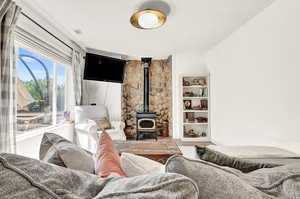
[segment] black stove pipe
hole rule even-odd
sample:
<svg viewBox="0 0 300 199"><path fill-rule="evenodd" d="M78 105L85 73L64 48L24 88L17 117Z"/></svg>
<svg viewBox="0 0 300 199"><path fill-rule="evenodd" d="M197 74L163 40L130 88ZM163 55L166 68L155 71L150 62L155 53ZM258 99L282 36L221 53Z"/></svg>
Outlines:
<svg viewBox="0 0 300 199"><path fill-rule="evenodd" d="M141 58L142 63L144 67L144 112L149 112L149 92L150 88L149 79L149 66L150 68L152 58Z"/></svg>

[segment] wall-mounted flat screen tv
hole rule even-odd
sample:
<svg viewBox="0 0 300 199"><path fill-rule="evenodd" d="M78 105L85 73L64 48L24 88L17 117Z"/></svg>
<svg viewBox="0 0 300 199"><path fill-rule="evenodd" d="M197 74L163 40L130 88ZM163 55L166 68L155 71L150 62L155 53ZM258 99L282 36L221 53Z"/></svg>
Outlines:
<svg viewBox="0 0 300 199"><path fill-rule="evenodd" d="M126 61L124 60L114 58L110 57L88 53L87 52L85 61L84 78L86 80L90 80L103 81L108 82L123 83L124 72L125 68Z"/></svg>

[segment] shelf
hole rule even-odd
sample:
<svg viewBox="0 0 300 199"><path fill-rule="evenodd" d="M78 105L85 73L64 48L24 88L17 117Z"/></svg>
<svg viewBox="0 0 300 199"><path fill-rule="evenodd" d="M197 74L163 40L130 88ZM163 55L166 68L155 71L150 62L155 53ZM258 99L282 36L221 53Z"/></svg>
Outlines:
<svg viewBox="0 0 300 199"><path fill-rule="evenodd" d="M194 88L192 87L197 88L206 88L208 86L196 85L192 85L190 86L182 86L185 88Z"/></svg>
<svg viewBox="0 0 300 199"><path fill-rule="evenodd" d="M200 112L207 113L209 111L207 110L185 110L182 112Z"/></svg>
<svg viewBox="0 0 300 199"><path fill-rule="evenodd" d="M183 97L183 99L208 99L208 97L203 97L205 96L201 97Z"/></svg>
<svg viewBox="0 0 300 199"><path fill-rule="evenodd" d="M182 137L182 141L191 142L196 142L194 141L203 142L209 142L210 141L210 137L208 136L206 137Z"/></svg>
<svg viewBox="0 0 300 199"><path fill-rule="evenodd" d="M183 123L185 125L208 125L208 123L199 123L193 122L195 123L191 122L185 123L187 122Z"/></svg>
<svg viewBox="0 0 300 199"><path fill-rule="evenodd" d="M210 141L211 136L210 131L210 125L211 127L210 120L210 91L209 74L200 74L198 75L189 75L181 77L181 89L180 104L182 104L181 114L182 118L180 122L181 132L181 139L188 142L202 141L207 142L205 141ZM188 103L189 100L192 103ZM199 117L199 120L195 119ZM203 134L206 137L202 137ZM192 85L195 83L197 85ZM196 109L191 109L194 107Z"/></svg>

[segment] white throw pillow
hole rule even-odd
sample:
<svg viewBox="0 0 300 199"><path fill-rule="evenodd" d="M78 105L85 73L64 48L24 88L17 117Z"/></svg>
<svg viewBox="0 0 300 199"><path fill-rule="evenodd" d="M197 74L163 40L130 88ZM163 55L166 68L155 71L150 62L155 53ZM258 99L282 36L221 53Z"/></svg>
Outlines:
<svg viewBox="0 0 300 199"><path fill-rule="evenodd" d="M164 173L165 167L164 165L160 163L141 156L136 155L128 153L122 153L121 158L120 156L121 167L123 171L126 175L127 177L140 176L138 175L153 174Z"/></svg>

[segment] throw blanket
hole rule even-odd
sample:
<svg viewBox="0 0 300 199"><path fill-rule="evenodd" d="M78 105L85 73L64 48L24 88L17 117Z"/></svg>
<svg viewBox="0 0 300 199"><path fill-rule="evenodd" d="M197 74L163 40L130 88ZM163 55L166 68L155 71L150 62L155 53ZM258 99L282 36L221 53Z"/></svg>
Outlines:
<svg viewBox="0 0 300 199"><path fill-rule="evenodd" d="M244 173L239 170L228 167L223 167L201 160L194 160L188 159L182 156L174 156L170 158L166 164L166 171L172 173L178 173L193 179L197 183L199 191L199 198L202 199L266 199L272 199L276 198L281 199L300 199L300 164L294 164L276 167L274 168L263 168L248 173Z"/></svg>
<svg viewBox="0 0 300 199"><path fill-rule="evenodd" d="M300 199L300 164L290 164L292 165L287 165L279 167L272 168L266 169L259 169L255 171L245 174L233 169L233 173L238 177L239 177L250 185L269 195L284 199Z"/></svg>

